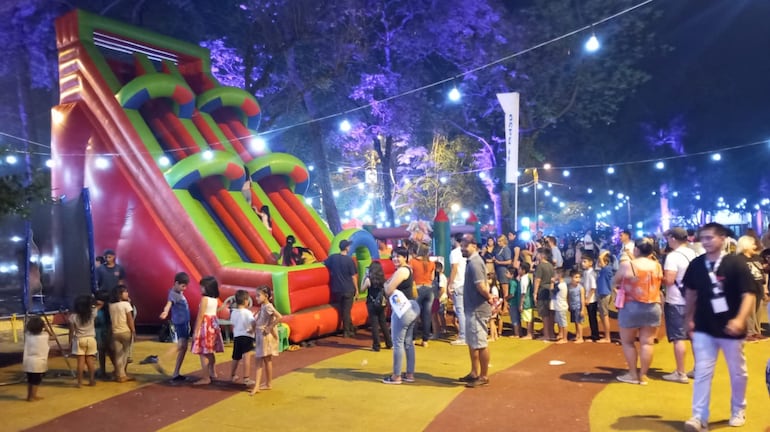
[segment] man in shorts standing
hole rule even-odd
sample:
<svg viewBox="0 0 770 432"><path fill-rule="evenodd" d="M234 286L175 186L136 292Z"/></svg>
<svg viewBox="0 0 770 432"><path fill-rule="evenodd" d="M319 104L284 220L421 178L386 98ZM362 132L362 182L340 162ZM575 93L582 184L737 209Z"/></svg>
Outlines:
<svg viewBox="0 0 770 432"><path fill-rule="evenodd" d="M489 384L488 371L490 356L487 339L488 329L488 323L492 313L492 304L500 299L493 297L487 283L485 262L478 253L479 248L475 238L465 238L462 242L463 255L468 257L465 274L464 293L464 308L466 319L466 331L465 340L468 345L471 362L471 372L459 380L466 383L466 387L472 388Z"/></svg>
<svg viewBox="0 0 770 432"><path fill-rule="evenodd" d="M674 372L662 376L663 380L687 384L689 380L685 370L684 359L686 352L686 343L688 339L685 318L685 308L686 303L683 290L682 280L689 264L696 256L694 251L688 247L687 232L683 228L675 227L663 233L672 251L666 257L664 265L664 275L663 282L666 287L664 309L666 331L669 342L673 344L676 367Z"/></svg>

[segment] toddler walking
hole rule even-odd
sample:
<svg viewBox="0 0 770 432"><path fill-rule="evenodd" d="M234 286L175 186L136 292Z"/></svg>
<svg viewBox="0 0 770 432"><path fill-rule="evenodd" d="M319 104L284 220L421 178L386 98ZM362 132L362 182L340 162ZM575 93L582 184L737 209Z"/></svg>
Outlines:
<svg viewBox="0 0 770 432"><path fill-rule="evenodd" d="M278 338L276 326L280 323L282 316L270 302L270 289L266 286L261 286L257 288L256 300L260 307L253 325L255 338L256 375L255 384L250 393L252 396L261 390L270 390L272 379L272 357L278 355ZM265 369L265 383L262 385L262 370Z"/></svg>
<svg viewBox="0 0 770 432"><path fill-rule="evenodd" d="M27 377L27 401L32 402L44 399L38 395L38 389L42 381L42 377L48 368L47 363L49 351L49 333L44 331L45 325L42 319L37 316L33 316L27 322L25 329L25 339L23 357L23 369Z"/></svg>

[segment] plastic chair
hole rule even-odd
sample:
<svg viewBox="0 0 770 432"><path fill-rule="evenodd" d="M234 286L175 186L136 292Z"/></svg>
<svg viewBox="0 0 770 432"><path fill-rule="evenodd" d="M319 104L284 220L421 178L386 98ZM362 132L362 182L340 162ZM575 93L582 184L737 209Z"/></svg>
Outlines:
<svg viewBox="0 0 770 432"><path fill-rule="evenodd" d="M290 330L289 326L283 323L279 323L277 326L278 338L278 343L279 353L289 349L290 344L289 340Z"/></svg>

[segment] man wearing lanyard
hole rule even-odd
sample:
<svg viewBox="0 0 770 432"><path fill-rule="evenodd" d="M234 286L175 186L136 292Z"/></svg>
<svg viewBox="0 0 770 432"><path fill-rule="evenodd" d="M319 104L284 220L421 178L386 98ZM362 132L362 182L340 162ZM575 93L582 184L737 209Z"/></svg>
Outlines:
<svg viewBox="0 0 770 432"><path fill-rule="evenodd" d="M727 365L731 382L731 409L730 426L741 426L745 424L746 392L748 373L743 349L747 318L756 300L752 288L753 279L748 269L737 256L723 254L723 247L729 231L719 223L708 223L700 229L699 236L706 253L694 259L688 267L682 281L686 289L686 320L691 338L695 359L695 364L692 409L692 418L685 422L685 430L691 432L707 431L712 378L718 354L721 348Z"/></svg>

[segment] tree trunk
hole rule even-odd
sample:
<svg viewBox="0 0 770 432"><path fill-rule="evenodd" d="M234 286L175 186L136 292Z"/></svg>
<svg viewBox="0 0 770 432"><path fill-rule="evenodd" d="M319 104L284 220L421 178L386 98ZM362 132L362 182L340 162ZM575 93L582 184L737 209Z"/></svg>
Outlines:
<svg viewBox="0 0 770 432"><path fill-rule="evenodd" d="M378 178L382 183L383 191L383 207L386 213L386 218L391 226L395 226L395 213L392 205L393 193L393 167L392 160L393 140L392 136L388 136L383 139L376 138L373 140L374 144L374 148L380 159ZM384 149L383 143L384 140Z"/></svg>
<svg viewBox="0 0 770 432"><path fill-rule="evenodd" d="M330 229L335 235L342 231L341 222L334 198L327 158L326 148L323 144L323 135L318 121L309 125L311 142L317 143L315 146L315 152L316 156L313 160L318 172L319 178L318 183L321 190L321 197L324 213ZM311 93L305 92L303 96L304 101L309 117L314 118L315 111Z"/></svg>
<svg viewBox="0 0 770 432"><path fill-rule="evenodd" d="M31 86L29 63L29 56L26 46L22 44L17 61L18 66L16 76L17 86L17 102L19 121L19 130L21 135L24 140L22 149L24 153L23 156L25 167L25 175L24 179L25 186L29 186L32 180L32 170L30 156L29 144L30 140L38 142L38 137L35 132L35 128L30 123L28 112L32 109L32 98L30 94Z"/></svg>

